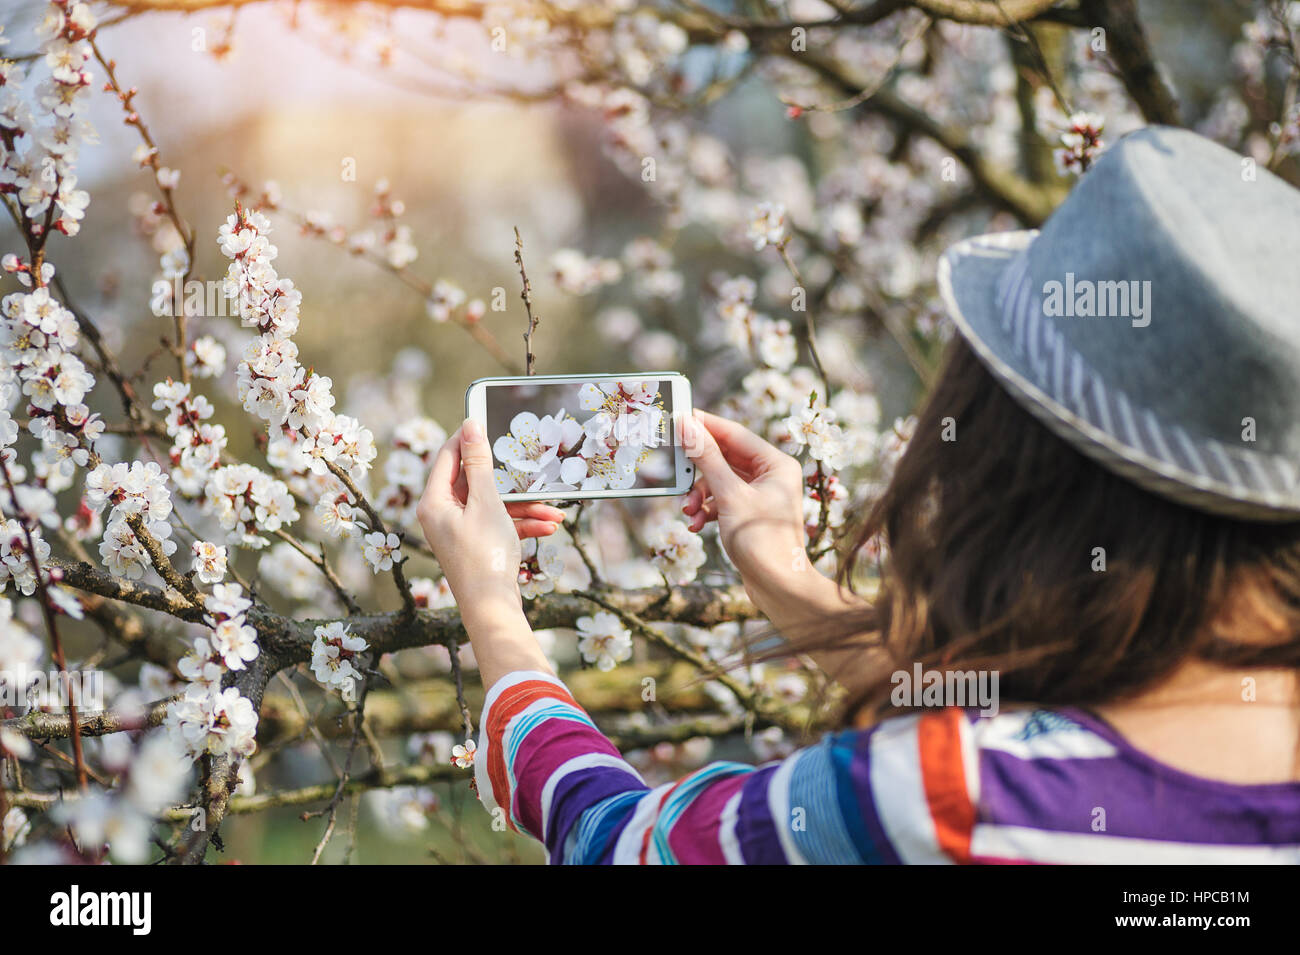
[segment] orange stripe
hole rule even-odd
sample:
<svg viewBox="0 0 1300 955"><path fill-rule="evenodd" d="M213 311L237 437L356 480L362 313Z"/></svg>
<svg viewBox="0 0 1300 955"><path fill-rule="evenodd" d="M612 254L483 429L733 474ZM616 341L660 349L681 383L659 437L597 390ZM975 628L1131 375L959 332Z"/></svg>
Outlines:
<svg viewBox="0 0 1300 955"><path fill-rule="evenodd" d="M581 709L573 698L563 687L543 681L529 679L506 689L493 703L486 726L489 743L488 773L494 800L507 811L507 823L510 829L518 831L511 818L513 808L502 739L505 728L514 716L538 699L553 698Z"/></svg>
<svg viewBox="0 0 1300 955"><path fill-rule="evenodd" d="M971 864L971 840L976 812L967 790L959 722L965 718L961 708L949 707L940 711L927 713L918 721L918 741L923 782L940 849L958 863Z"/></svg>

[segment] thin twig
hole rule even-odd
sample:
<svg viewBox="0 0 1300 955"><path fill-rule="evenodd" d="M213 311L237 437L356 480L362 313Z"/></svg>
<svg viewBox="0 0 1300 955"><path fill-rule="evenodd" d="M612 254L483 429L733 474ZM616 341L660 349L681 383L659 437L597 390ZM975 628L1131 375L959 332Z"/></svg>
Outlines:
<svg viewBox="0 0 1300 955"><path fill-rule="evenodd" d="M525 306L527 318L527 327L523 335L525 346L525 374L530 376L535 373L535 355L533 351L533 335L539 323L539 317L533 312L531 293L531 286L526 271L523 259L523 242L517 225L514 230L516 240L514 257L519 269L522 283L521 298Z"/></svg>
<svg viewBox="0 0 1300 955"><path fill-rule="evenodd" d="M366 514L372 523L372 529L383 533L386 539L390 532L386 524L347 472L334 462L327 462L327 467L341 482L357 504ZM402 568L403 561L393 561L392 571L395 583L403 602L403 614L408 617L414 616L416 609L415 600Z"/></svg>
<svg viewBox="0 0 1300 955"><path fill-rule="evenodd" d="M363 611L330 566L326 557L326 551L322 545L319 556L312 554L303 543L282 528L275 532L278 537L289 545L318 568L350 614L361 614Z"/></svg>
<svg viewBox="0 0 1300 955"><path fill-rule="evenodd" d="M787 248L789 241L788 237L775 247L799 288L803 289L805 293L804 312L808 350L814 367L822 381L825 392L823 396L824 401L829 404L831 396L830 382L821 359L816 339L817 333L814 310L806 300L807 287L797 266L790 255Z"/></svg>

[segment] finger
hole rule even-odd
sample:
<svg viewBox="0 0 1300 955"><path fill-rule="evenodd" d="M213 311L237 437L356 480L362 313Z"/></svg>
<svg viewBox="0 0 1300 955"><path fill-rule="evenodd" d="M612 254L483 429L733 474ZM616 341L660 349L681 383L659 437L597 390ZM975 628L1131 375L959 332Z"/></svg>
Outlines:
<svg viewBox="0 0 1300 955"><path fill-rule="evenodd" d="M707 480L702 477L697 479L691 490L683 496L681 508L683 513L689 516L697 512L702 505L711 495Z"/></svg>
<svg viewBox="0 0 1300 955"><path fill-rule="evenodd" d="M697 419L712 435L723 455L735 469L754 477L766 470L782 457L782 452L763 438L738 423L717 415L697 409L695 413Z"/></svg>
<svg viewBox="0 0 1300 955"><path fill-rule="evenodd" d="M482 427L476 421L466 418L460 429L460 458L461 470L465 477L468 503L471 499L501 502L493 474L492 453Z"/></svg>
<svg viewBox="0 0 1300 955"><path fill-rule="evenodd" d="M520 539L544 537L550 536L556 532L558 525L551 521L528 518L515 520L516 531Z"/></svg>
<svg viewBox="0 0 1300 955"><path fill-rule="evenodd" d="M718 518L716 502L711 498L703 503L700 508L691 515L688 524L689 529L695 532L700 531L708 523Z"/></svg>
<svg viewBox="0 0 1300 955"><path fill-rule="evenodd" d="M709 430L688 414L681 419L681 439L687 456L693 459L701 476L707 481L715 497L719 495L726 496L738 489L744 482L733 470Z"/></svg>
<svg viewBox="0 0 1300 955"><path fill-rule="evenodd" d="M506 506L508 512L515 520L529 518L556 523L563 523L566 517L565 513L560 509L542 502L509 502Z"/></svg>
<svg viewBox="0 0 1300 955"><path fill-rule="evenodd" d="M424 492L423 499L433 505L444 504L457 499L454 492L454 485L460 469L460 432L458 431L446 440L436 455Z"/></svg>

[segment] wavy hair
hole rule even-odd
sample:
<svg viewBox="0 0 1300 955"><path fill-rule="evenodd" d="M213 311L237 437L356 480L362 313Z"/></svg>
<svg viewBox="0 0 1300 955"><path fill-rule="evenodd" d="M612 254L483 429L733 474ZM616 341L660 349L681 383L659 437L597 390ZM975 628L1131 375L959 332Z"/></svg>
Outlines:
<svg viewBox="0 0 1300 955"><path fill-rule="evenodd" d="M1157 683L1187 660L1198 659L1235 667L1300 667L1300 523L1254 523L1203 513L1149 493L1076 451L1018 405L959 339L950 346L944 368L888 485L862 522L839 578L843 587L862 580L868 559L877 563L878 587L867 608L791 640L787 653L860 647L857 688L846 702L843 720L860 725L898 710L890 705L891 672L917 664L939 671L997 671L1001 699L1007 703L1086 706L1121 700Z"/></svg>

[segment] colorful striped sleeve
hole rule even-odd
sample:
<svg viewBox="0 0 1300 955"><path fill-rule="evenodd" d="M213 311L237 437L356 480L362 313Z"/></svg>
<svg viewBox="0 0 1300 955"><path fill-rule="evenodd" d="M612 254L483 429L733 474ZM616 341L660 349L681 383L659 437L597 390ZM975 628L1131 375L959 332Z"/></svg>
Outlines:
<svg viewBox="0 0 1300 955"><path fill-rule="evenodd" d="M480 799L489 810L501 813L508 826L543 841L553 864L841 864L954 861L968 844L971 816L962 763L962 721L958 713L922 728L915 717L892 720L876 730L833 734L779 762L758 767L734 762L712 763L674 782L651 789L594 724L558 679L540 672L516 672L495 683L486 700L475 770ZM926 767L917 756L923 734L934 753Z"/></svg>

